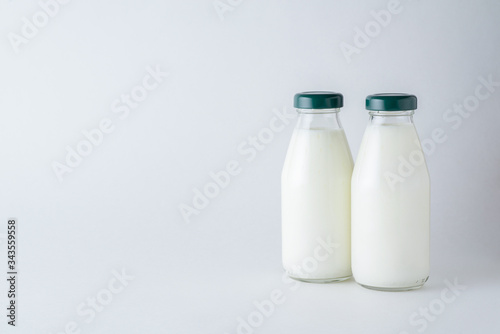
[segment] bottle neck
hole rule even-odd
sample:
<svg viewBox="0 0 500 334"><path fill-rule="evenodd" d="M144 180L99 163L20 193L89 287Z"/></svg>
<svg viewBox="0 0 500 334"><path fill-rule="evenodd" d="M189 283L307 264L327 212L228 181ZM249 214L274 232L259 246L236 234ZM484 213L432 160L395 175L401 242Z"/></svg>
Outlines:
<svg viewBox="0 0 500 334"><path fill-rule="evenodd" d="M297 109L299 116L296 128L298 129L319 130L329 130L342 129L342 126L340 122L339 115L340 109L339 108L335 109Z"/></svg>
<svg viewBox="0 0 500 334"><path fill-rule="evenodd" d="M404 111L370 111L369 114L370 116L369 123L373 125L379 125L402 124L413 124L413 118L414 110L406 110Z"/></svg>

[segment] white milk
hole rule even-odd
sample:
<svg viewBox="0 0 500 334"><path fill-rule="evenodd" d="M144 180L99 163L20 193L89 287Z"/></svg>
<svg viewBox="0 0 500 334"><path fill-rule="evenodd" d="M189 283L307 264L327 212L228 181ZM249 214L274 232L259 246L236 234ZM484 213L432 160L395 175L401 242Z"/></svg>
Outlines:
<svg viewBox="0 0 500 334"><path fill-rule="evenodd" d="M352 265L353 275L357 283L365 286L391 290L402 290L419 287L425 282L429 274L429 227L430 205L430 184L428 172L415 128L412 123L402 123L400 124L369 124L365 132L352 177Z"/></svg>
<svg viewBox="0 0 500 334"><path fill-rule="evenodd" d="M305 129L297 128L294 132L287 154L282 174L282 215L283 265L289 276L299 279L315 281L333 281L347 278L352 275L350 263L350 183L353 166L352 158L345 134L343 129Z"/></svg>

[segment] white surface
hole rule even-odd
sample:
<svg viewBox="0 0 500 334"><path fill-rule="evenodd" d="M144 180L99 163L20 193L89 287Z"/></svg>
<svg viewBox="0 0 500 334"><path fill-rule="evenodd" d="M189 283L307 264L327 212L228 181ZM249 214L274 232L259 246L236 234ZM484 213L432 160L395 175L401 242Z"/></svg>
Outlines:
<svg viewBox="0 0 500 334"><path fill-rule="evenodd" d="M348 63L340 48L342 42L353 44L354 29L375 21L370 11L388 8L387 1L243 1L220 20L211 1L74 1L62 6L57 14L16 54L8 41L9 32L20 33L24 18L39 12L38 2L3 2L0 6L0 149L0 200L2 227L10 215L20 219L20 271L19 328L7 328L2 313L2 333L59 333L74 320L82 333L237 333L238 317L246 318L256 309L253 302L270 298L273 289L282 289L285 299L254 333L417 333L423 324L411 325L409 318L421 308L438 307L446 279L468 286L428 324L425 333L495 333L500 329L499 209L499 123L500 87L483 84L490 77L500 83L499 3L495 1L404 1L386 26ZM295 92L326 89L343 92L346 102L342 112L342 122L355 158L367 120L363 99L369 94L395 91L413 93L420 99L415 122L422 140L430 146L427 157L432 182L431 277L424 289L407 293L387 293L364 290L351 281L335 285L304 285L291 291L292 283L282 283L280 227L280 174L294 121L272 109L292 111L292 97ZM52 170L51 163L64 161L68 146L73 149L85 138L81 131L98 128L109 132L111 123L115 126L61 183ZM231 182L186 224L178 209L180 203L191 204L195 189L213 182L209 172L232 171ZM108 283L116 284L113 269L136 277L90 321L86 299L107 296ZM269 143L252 149L251 142L271 121L286 125ZM144 79L149 95L134 108L128 107L122 94L140 94ZM473 111L454 112L454 104L473 103L480 103ZM439 138L439 128L447 138L432 146L429 138ZM1 304L5 303L6 282L1 280ZM170 75L150 76L157 66ZM274 291L273 300L282 301L283 297ZM77 315L77 307L83 307L84 316ZM1 261L5 258L4 240Z"/></svg>

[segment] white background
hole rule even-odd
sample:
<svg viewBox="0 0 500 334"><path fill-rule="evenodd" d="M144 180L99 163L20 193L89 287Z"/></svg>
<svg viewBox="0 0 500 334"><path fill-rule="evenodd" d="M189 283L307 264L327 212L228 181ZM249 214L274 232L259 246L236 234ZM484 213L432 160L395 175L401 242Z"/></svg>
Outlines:
<svg viewBox="0 0 500 334"><path fill-rule="evenodd" d="M19 218L19 270L18 327L6 326L6 280L0 282L2 333L64 333L66 325L75 323L78 329L67 333L237 333L238 317L245 319L257 310L253 302L268 299L272 290L281 290L285 300L252 332L257 333L492 333L500 331L500 230L499 117L500 89L498 85L460 124L443 119L454 105L472 101L480 76L500 83L500 1L401 1L398 12L349 62L340 49L343 42L354 46L355 30L375 21L369 11L387 9L388 1L232 1L231 10L219 16L212 0L198 1L121 0L107 1L74 1L60 5L57 13L15 52L9 33L21 35L24 16L29 20L41 10L37 1L3 1L0 5L0 224L1 269L6 267L5 231L8 217ZM292 95L305 90L332 90L344 93L345 105L340 115L355 158L368 119L363 100L368 93L405 92L419 96L419 107L414 118L421 139L431 138L434 129L443 129L447 139L426 156L432 180L432 217L431 278L422 290L402 293L386 293L362 289L354 281L325 285L302 284L295 290L282 280L280 221L280 174L294 119L250 162L236 148L260 133L274 116L273 109L293 111ZM241 173L186 224L178 210L181 203L191 204L195 188L201 189L211 181L209 173L223 170L231 159L240 162ZM61 183L52 169L53 162L64 163L68 146L74 149L85 138L81 131L94 129L108 117L115 127ZM112 111L112 103L141 83L149 65L170 73L124 120ZM104 296L115 269L135 278L92 318L77 314L77 308L89 298ZM440 302L442 289L455 280L467 287L450 303ZM422 309L432 307L439 313L424 321ZM421 323L410 322L412 315Z"/></svg>

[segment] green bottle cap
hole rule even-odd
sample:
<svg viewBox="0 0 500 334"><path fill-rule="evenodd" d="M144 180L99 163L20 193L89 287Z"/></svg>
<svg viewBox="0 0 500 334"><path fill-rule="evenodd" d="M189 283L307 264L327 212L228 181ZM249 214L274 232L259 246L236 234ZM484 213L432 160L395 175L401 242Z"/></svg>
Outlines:
<svg viewBox="0 0 500 334"><path fill-rule="evenodd" d="M366 109L374 111L396 111L413 110L417 109L417 98L415 95L400 93L385 93L381 94L377 94L366 96Z"/></svg>
<svg viewBox="0 0 500 334"><path fill-rule="evenodd" d="M295 94L294 99L294 107L301 109L331 109L343 107L343 95L339 93L328 91L309 91Z"/></svg>

